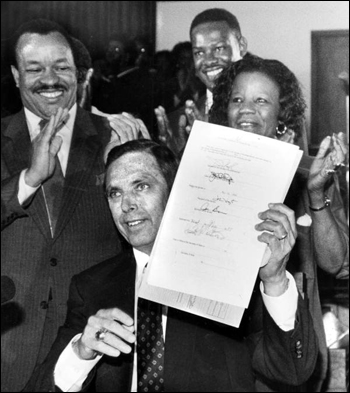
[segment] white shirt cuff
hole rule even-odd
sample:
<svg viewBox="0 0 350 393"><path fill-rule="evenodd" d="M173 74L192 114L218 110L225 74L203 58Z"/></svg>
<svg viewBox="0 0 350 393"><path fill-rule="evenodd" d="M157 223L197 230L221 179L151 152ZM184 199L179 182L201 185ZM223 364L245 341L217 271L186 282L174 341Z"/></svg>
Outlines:
<svg viewBox="0 0 350 393"><path fill-rule="evenodd" d="M21 172L20 176L19 181L18 200L21 206L29 197L30 197L35 193L40 186L36 187L32 187L26 184L25 181L25 174L27 170L28 169L26 169Z"/></svg>
<svg viewBox="0 0 350 393"><path fill-rule="evenodd" d="M54 375L55 385L59 387L64 392L76 392L80 391L85 380L90 372L99 361L103 355L99 355L95 358L91 360L84 360L78 357L73 348L73 344L81 337L81 334L77 334L70 342L61 354L55 366Z"/></svg>
<svg viewBox="0 0 350 393"><path fill-rule="evenodd" d="M294 329L295 319L297 309L298 299L298 293L295 281L293 276L286 270L287 277L289 281L288 289L281 295L277 297L268 296L264 293L264 289L263 282L260 283L260 290L262 295L263 301L270 315L276 323L282 330L287 331Z"/></svg>

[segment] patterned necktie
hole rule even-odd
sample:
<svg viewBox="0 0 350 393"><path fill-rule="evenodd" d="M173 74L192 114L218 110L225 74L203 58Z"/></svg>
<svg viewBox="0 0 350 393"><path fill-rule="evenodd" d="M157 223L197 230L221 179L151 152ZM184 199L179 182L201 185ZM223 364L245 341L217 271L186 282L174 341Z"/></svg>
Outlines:
<svg viewBox="0 0 350 393"><path fill-rule="evenodd" d="M164 381L163 377L164 361L164 345L162 323L162 305L145 299L139 298L138 303L137 339L138 377L138 392L164 392Z"/></svg>
<svg viewBox="0 0 350 393"><path fill-rule="evenodd" d="M42 186L48 212L50 226L51 232L52 237L53 237L59 213L63 191L64 183L64 178L59 159L56 154L55 161L55 169L53 175L48 179L44 182ZM39 123L41 130L47 123L47 121L43 120Z"/></svg>

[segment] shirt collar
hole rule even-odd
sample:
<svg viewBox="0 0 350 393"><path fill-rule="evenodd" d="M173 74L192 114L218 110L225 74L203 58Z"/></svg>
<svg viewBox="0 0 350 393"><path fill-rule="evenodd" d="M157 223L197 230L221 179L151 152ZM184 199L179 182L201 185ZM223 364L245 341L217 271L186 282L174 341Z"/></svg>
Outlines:
<svg viewBox="0 0 350 393"><path fill-rule="evenodd" d="M144 270L144 269L148 262L150 257L147 254L140 251L134 248L133 249L133 250L137 266L137 277L140 278L140 275L141 277Z"/></svg>
<svg viewBox="0 0 350 393"><path fill-rule="evenodd" d="M206 100L205 109L205 113L208 114L211 107L213 103L213 93L209 90L207 88L206 95Z"/></svg>

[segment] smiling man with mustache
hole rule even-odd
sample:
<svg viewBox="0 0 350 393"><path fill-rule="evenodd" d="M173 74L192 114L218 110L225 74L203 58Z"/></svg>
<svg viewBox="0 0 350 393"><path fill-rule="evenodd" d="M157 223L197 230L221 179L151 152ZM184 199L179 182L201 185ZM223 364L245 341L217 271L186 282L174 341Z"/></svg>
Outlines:
<svg viewBox="0 0 350 393"><path fill-rule="evenodd" d="M76 104L78 84L84 75L82 59L71 37L58 25L51 21L39 19L30 21L23 25L15 32L12 42L12 71L24 108L21 112L1 120L1 272L12 278L16 286L16 295L13 302L7 305L8 310L1 309L5 322L2 326L1 391L17 392L22 390L34 368L46 355L65 316L69 282L73 275L121 251L119 237L105 199L102 183L100 179L104 170L103 151L110 139L111 131L104 119L83 110ZM53 199L57 205L51 209Z"/></svg>
<svg viewBox="0 0 350 393"><path fill-rule="evenodd" d="M66 108L71 109L76 100L77 84L77 72L71 48L67 45L67 41L61 33L57 32L51 32L50 34L42 35L35 33L26 33L22 35L18 41L16 51L17 67L12 65L12 71L16 84L19 88L23 104L30 111L44 119L49 119L51 115L56 114L58 108Z"/></svg>

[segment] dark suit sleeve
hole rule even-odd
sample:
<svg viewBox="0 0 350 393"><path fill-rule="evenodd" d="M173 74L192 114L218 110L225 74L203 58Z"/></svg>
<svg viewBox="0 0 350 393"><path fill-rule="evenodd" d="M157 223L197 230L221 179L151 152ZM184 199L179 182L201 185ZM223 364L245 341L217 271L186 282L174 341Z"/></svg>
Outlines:
<svg viewBox="0 0 350 393"><path fill-rule="evenodd" d="M254 335L253 367L258 379L265 381L273 381L274 384L279 384L295 386L302 385L309 378L313 371L315 366L318 352L318 345L313 326L312 319L309 313L307 305L307 300L302 299L299 294L295 326L293 330L287 332L280 329L276 324L263 305L263 327L262 331Z"/></svg>
<svg viewBox="0 0 350 393"><path fill-rule="evenodd" d="M73 277L70 287L67 317L64 325L59 329L57 337L46 359L41 365L37 366L31 378L23 391L26 392L46 392L61 391L55 385L53 376L55 366L59 357L70 341L76 334L82 333L86 325L89 314L84 300L79 291L76 277ZM84 384L82 392L86 390L94 375L96 369L93 369Z"/></svg>
<svg viewBox="0 0 350 393"><path fill-rule="evenodd" d="M22 217L27 216L25 209L19 203L18 198L19 180L20 174L10 177L5 178L4 173L5 169L5 165L2 160L1 165L2 178L1 185L1 230L14 222L18 218Z"/></svg>

